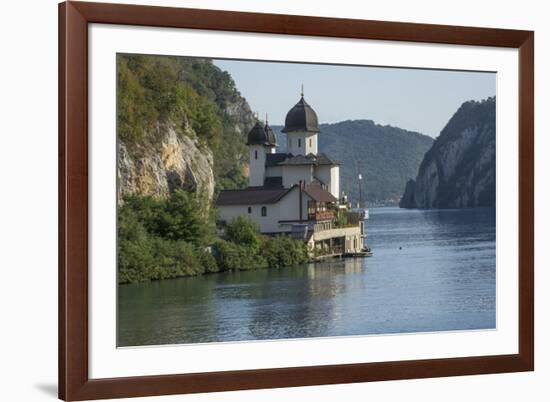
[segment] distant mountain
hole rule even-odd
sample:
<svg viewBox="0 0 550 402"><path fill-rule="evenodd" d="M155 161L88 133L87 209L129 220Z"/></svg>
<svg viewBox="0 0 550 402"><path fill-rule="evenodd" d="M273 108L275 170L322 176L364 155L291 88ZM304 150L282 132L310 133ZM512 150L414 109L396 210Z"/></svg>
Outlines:
<svg viewBox="0 0 550 402"><path fill-rule="evenodd" d="M435 140L431 148L426 154L421 164L415 180L411 179L407 182L400 206L404 208L456 208L482 206L495 206L495 170L496 98L492 97L480 102L472 101L464 103L453 116L441 132L440 136Z"/></svg>
<svg viewBox="0 0 550 402"><path fill-rule="evenodd" d="M357 178L358 166L363 177L362 190L368 204L392 204L397 205L407 180L415 175L425 153L431 146L433 139L429 136L395 127L379 125L370 120L350 120L332 124L320 124L319 150L327 154L341 162L340 173L341 190L349 194L354 203L358 200L359 192L359 187ZM272 126L277 135L280 152L284 152L286 148L286 135L281 132L283 126Z"/></svg>

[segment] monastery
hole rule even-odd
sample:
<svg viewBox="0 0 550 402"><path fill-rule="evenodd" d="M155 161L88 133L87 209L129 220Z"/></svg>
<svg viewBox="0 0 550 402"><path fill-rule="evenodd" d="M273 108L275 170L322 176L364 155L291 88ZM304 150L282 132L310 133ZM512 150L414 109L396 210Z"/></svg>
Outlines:
<svg viewBox="0 0 550 402"><path fill-rule="evenodd" d="M364 250L364 238L366 238L365 213L361 210L352 210L351 205L340 192L339 174L340 164L328 155L319 151L318 146L319 127L316 113L306 101L302 93L300 100L287 114L283 131L286 135L287 149L285 153L276 152L277 143L275 134L267 122L263 124L257 121L249 133L247 142L250 157L249 170L249 187L241 190L223 190L218 197L216 203L222 221L229 222L236 217L242 215L246 216L258 224L261 232L268 235L287 234L305 241L314 256L347 255L360 255Z"/></svg>

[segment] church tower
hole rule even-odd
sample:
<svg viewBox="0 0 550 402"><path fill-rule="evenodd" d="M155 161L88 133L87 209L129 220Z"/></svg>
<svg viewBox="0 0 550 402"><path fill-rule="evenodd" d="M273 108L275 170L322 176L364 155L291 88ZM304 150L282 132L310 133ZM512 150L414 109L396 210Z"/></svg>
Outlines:
<svg viewBox="0 0 550 402"><path fill-rule="evenodd" d="M302 87L301 99L298 102L287 114L285 121L285 125L282 131L287 134L287 152L295 156L298 155L318 154L318 134L320 131L318 125L318 119L315 112L305 100Z"/></svg>
<svg viewBox="0 0 550 402"><path fill-rule="evenodd" d="M266 122L263 126L257 119L256 123L248 134L247 144L249 148L249 186L251 187L264 186L265 176L266 154L274 153L276 148L276 138L274 133L267 123L267 117Z"/></svg>

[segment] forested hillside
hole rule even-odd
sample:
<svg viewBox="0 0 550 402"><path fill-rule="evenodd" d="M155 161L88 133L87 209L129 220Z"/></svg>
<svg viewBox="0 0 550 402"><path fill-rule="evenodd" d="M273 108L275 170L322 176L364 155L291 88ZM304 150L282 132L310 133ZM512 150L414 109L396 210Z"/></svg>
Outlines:
<svg viewBox="0 0 550 402"><path fill-rule="evenodd" d="M320 124L319 149L341 162L340 174L341 190L351 195L353 200L357 200L359 194L357 175L359 167L363 177L363 189L368 204L397 204L402 194L404 186L409 178L415 175L425 153L430 147L433 141L431 137L395 127L379 125L370 120L350 120L332 124ZM275 126L282 151L286 148L286 136L281 133L282 126Z"/></svg>

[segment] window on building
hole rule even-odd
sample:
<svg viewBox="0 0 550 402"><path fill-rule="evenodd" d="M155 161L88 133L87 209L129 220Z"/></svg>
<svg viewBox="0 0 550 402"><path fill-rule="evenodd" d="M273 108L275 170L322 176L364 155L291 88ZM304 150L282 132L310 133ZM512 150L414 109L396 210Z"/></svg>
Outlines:
<svg viewBox="0 0 550 402"><path fill-rule="evenodd" d="M259 151L255 150L255 158L257 161L258 157L258 152Z"/></svg>
<svg viewBox="0 0 550 402"><path fill-rule="evenodd" d="M309 146L312 147L312 140L310 137L309 142Z"/></svg>
<svg viewBox="0 0 550 402"><path fill-rule="evenodd" d="M300 149L301 145L301 140L302 139L298 138L298 146Z"/></svg>
<svg viewBox="0 0 550 402"><path fill-rule="evenodd" d="M250 207L248 207L248 214L251 214L252 212L252 208Z"/></svg>
<svg viewBox="0 0 550 402"><path fill-rule="evenodd" d="M262 206L261 211L261 216L267 216L267 208L264 206Z"/></svg>

